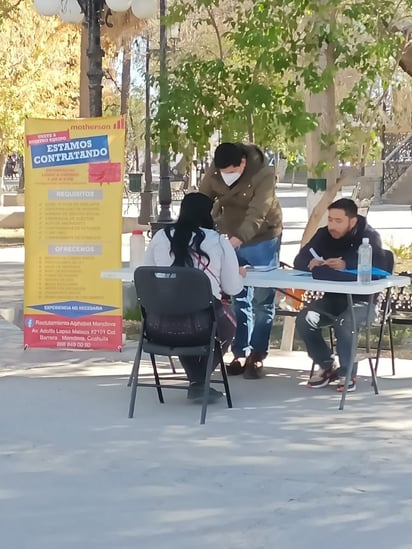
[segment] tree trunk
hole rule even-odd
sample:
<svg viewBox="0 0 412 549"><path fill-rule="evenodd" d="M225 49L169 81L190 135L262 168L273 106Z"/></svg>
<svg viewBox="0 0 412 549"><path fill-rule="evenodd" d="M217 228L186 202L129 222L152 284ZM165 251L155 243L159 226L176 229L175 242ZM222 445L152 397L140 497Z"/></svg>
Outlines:
<svg viewBox="0 0 412 549"><path fill-rule="evenodd" d="M314 234L324 215L327 207L341 187L336 185L338 170L337 148L335 140L336 126L336 109L335 84L333 80L324 91L318 94L310 94L307 99L307 111L318 115L318 127L306 135L306 151L308 178L307 204L309 221L308 226ZM319 65L322 70L330 67L333 71L334 63L334 43L324 44L320 54ZM312 220L312 213L319 202L323 206L323 211L316 207L316 214ZM327 189L326 199L323 198Z"/></svg>
<svg viewBox="0 0 412 549"><path fill-rule="evenodd" d="M4 176L5 167L6 161L6 155L2 152L0 152L0 177L3 178Z"/></svg>
<svg viewBox="0 0 412 549"><path fill-rule="evenodd" d="M123 49L122 69L121 84L121 91L120 114L127 114L128 110L129 102L130 89L131 77L131 44L130 40L125 40L122 45Z"/></svg>
<svg viewBox="0 0 412 549"><path fill-rule="evenodd" d="M254 127L253 116L252 114L248 109L246 113L247 118L247 122L248 136L249 143L254 143Z"/></svg>
<svg viewBox="0 0 412 549"><path fill-rule="evenodd" d="M341 189L344 186L352 183L353 177L357 175L358 170L354 167L348 169L344 176L319 195L319 199L313 208L307 224L304 231L301 242L301 247L303 247L312 237L315 233L326 211L328 206L333 200L336 195Z"/></svg>
<svg viewBox="0 0 412 549"><path fill-rule="evenodd" d="M19 163L20 173L18 191L20 192L24 192L25 184L25 172L24 161L24 157L20 156L18 161Z"/></svg>

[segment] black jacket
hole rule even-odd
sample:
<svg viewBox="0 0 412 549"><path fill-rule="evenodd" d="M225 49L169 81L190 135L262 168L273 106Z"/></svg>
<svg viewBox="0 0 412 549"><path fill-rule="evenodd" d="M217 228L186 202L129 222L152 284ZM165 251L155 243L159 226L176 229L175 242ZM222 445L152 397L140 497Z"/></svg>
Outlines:
<svg viewBox="0 0 412 549"><path fill-rule="evenodd" d="M299 270L308 271L308 265L313 257L309 251L312 247L317 254L325 259L342 257L345 260L347 269L356 269L358 260L358 249L362 242L362 238L368 238L373 250L372 265L383 270L390 270L388 263L388 257L386 253L382 248L382 243L379 233L368 224L363 216L358 215L358 220L354 228L342 238L338 239L334 239L330 234L327 227L320 228L308 243L299 252L294 261L294 267Z"/></svg>

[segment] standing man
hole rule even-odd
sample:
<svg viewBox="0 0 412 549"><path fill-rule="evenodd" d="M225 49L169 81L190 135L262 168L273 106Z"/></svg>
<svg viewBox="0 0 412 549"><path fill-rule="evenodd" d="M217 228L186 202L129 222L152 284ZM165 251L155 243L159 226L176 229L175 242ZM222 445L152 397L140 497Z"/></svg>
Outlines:
<svg viewBox="0 0 412 549"><path fill-rule="evenodd" d="M231 244L235 248L240 265L265 266L277 266L282 229L282 214L279 202L275 194L275 175L273 167L269 167L263 152L256 145L245 145L238 143L222 143L216 149L213 161L200 184L199 191L215 201L212 214L219 232L228 235ZM274 313L274 289L246 287L233 300L237 323L237 331L232 345L233 359L226 369L230 375L243 374L246 379L256 379L264 376L263 361L267 354Z"/></svg>
<svg viewBox="0 0 412 549"><path fill-rule="evenodd" d="M340 279L345 274L336 272L346 269L356 269L358 260L357 253L363 238L369 238L373 253L372 266L391 272L393 268L393 257L391 253L383 250L380 235L369 225L364 217L357 214L357 206L352 199L342 198L328 206L328 225L319 229L313 237L300 251L294 261L294 268L305 271L312 271L319 278ZM308 381L308 387L319 388L327 386L330 382L338 380L337 391L343 392L346 376L351 363L352 322L346 295L341 294L325 293L321 299L313 301L299 312L296 321L296 328L306 346L309 357L320 367ZM374 307L368 308L368 297L354 295L353 300L356 325L372 321L375 315ZM336 348L339 359L339 368L336 367L332 352L322 336L321 329L326 326L333 326L336 338ZM352 371L352 377L348 383L348 391L356 391L356 362Z"/></svg>

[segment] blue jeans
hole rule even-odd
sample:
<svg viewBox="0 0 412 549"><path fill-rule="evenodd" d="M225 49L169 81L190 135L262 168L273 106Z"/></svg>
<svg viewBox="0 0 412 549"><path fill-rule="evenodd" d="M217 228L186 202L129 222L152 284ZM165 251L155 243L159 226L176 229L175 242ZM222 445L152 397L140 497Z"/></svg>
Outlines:
<svg viewBox="0 0 412 549"><path fill-rule="evenodd" d="M271 288L261 288L245 287L242 291L233 298L233 309L236 315L237 325L235 338L232 344L232 351L235 357L244 357L253 352L259 355L262 359L266 357L269 345L270 334L275 313L274 300L275 290ZM277 237L270 240L263 241L255 244L243 245L236 251L240 265L278 265L278 261L281 238Z"/></svg>
<svg viewBox="0 0 412 549"><path fill-rule="evenodd" d="M345 376L351 364L351 353L353 336L357 346L358 334L353 335L352 319L348 306L346 295L326 294L322 299L313 301L299 312L296 321L296 329L306 346L309 357L323 369L328 369L332 366L333 358L330 346L326 344L321 331L322 327L333 326L336 337L336 352L339 358L340 375ZM368 303L361 301L353 304L356 325L359 332L359 327L371 323L376 315L374 306L368 307ZM356 375L358 365L356 361L353 366L352 375ZM307 315L311 311L319 312L318 316Z"/></svg>

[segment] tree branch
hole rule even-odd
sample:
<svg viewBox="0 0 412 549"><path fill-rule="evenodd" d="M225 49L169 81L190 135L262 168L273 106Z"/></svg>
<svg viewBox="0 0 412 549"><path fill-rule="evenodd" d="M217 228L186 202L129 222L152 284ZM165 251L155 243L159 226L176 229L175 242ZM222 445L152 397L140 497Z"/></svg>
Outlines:
<svg viewBox="0 0 412 549"><path fill-rule="evenodd" d="M220 60L221 59L222 61L224 56L223 52L223 49L221 37L220 33L213 11L210 7L207 7L207 11L211 21L211 23L215 31L218 43Z"/></svg>

